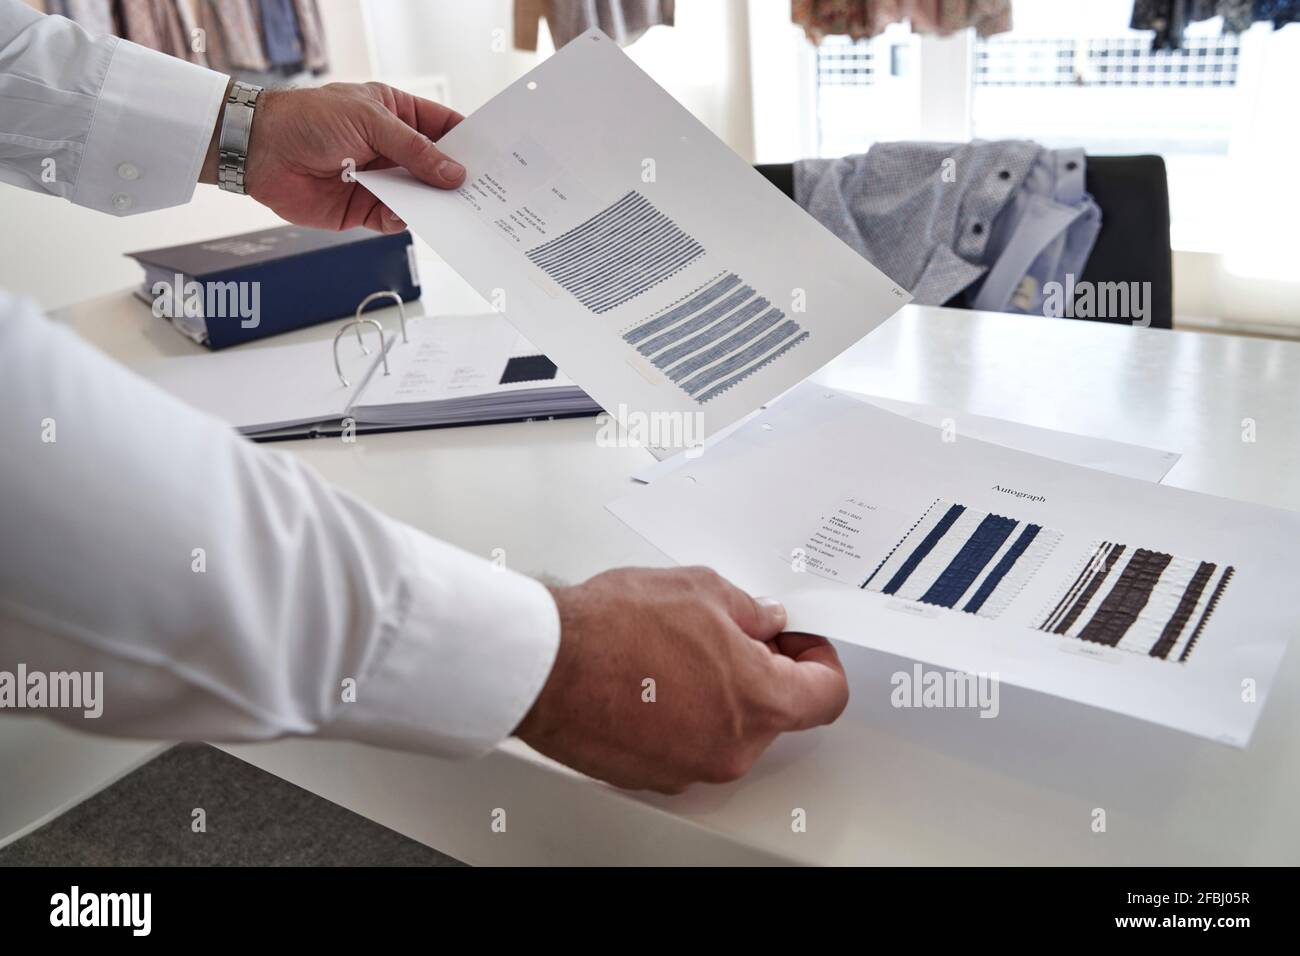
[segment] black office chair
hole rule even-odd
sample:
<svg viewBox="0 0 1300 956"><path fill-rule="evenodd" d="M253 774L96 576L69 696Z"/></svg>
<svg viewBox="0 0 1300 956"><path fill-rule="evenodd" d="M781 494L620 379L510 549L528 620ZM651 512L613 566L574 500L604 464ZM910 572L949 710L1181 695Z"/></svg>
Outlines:
<svg viewBox="0 0 1300 956"><path fill-rule="evenodd" d="M1162 157L1153 155L1087 157L1086 188L1101 208L1102 226L1080 280L1094 283L1117 282L1150 282L1150 326L1156 328L1172 329L1172 256L1169 237L1170 221L1167 172ZM761 164L755 168L793 200L794 194L793 164ZM1126 319L1110 317L1091 320L1127 324ZM962 307L960 296L946 304Z"/></svg>

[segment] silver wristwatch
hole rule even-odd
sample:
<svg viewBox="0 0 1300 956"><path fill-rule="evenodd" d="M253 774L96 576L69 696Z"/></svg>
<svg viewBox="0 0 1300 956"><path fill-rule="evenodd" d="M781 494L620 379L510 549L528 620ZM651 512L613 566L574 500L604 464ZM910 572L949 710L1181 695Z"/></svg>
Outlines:
<svg viewBox="0 0 1300 956"><path fill-rule="evenodd" d="M247 155L256 103L263 88L240 81L234 81L228 98L219 139L218 183L221 189L241 194L245 194L245 175Z"/></svg>

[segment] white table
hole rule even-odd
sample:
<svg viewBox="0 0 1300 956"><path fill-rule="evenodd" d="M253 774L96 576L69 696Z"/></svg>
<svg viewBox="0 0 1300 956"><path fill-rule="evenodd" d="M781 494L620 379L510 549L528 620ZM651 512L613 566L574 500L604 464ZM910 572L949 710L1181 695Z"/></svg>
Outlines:
<svg viewBox="0 0 1300 956"><path fill-rule="evenodd" d="M1289 655L1249 750L1239 751L1045 696L1003 687L1000 718L982 721L973 710L896 710L889 706L889 675L909 662L846 645L841 649L854 693L848 712L833 727L780 739L745 780L671 798L619 792L556 766L513 740L480 762L456 763L342 743L299 740L225 748L259 766L470 863L666 863L670 862L1219 864L1300 862L1300 830L1294 803L1300 786L1300 658ZM825 384L1183 452L1168 484L1300 510L1300 344L928 308L909 307L819 376ZM511 567L574 582L612 566L667 562L604 510L604 503L629 490L629 474L650 459L642 450L597 447L595 419L364 436L354 446L330 439L281 444L336 482L391 514L481 555L502 547ZM87 302L62 314L81 334L123 361L194 349L124 293ZM437 312L480 311L477 298L439 265L425 271L425 308ZM494 833L490 825L495 808L507 810L506 833ZM1106 833L1093 832L1094 807L1106 810ZM1242 442L1244 418L1255 420L1257 442ZM806 811L807 832L792 832L794 809ZM332 328L294 333L303 337L331 334Z"/></svg>

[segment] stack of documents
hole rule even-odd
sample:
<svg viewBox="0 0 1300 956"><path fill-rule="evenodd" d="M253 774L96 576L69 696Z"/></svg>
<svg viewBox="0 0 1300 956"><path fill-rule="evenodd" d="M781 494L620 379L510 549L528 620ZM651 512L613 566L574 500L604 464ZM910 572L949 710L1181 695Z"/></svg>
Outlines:
<svg viewBox="0 0 1300 956"><path fill-rule="evenodd" d="M1300 614L1288 596L1300 557L1300 516L1155 484L1175 456L1025 434L989 420L974 423L985 438L948 439L921 411L883 408L804 380L908 302L909 295L771 187L651 81L605 36L594 30L573 41L449 132L439 145L467 166L469 178L459 191L437 191L396 168L357 175L486 298L509 303L504 314L631 430L639 420L682 422L693 440L651 443L659 459L681 452L688 460L646 476L654 481L610 507L624 522L679 562L713 566L744 589L784 600L790 627L1049 693L1240 746L1247 744ZM1020 443L1050 449L1057 461L1005 445ZM371 406L394 402L367 394Z"/></svg>
<svg viewBox="0 0 1300 956"><path fill-rule="evenodd" d="M406 322L406 340L398 330L388 330L382 351L376 331L366 327L360 340L349 331L336 343L326 340L155 360L136 367L138 372L191 405L221 418L252 438L283 438L404 428L447 426L595 414L600 408L499 315L484 315L414 319Z"/></svg>
<svg viewBox="0 0 1300 956"><path fill-rule="evenodd" d="M970 437L944 442L942 430L839 391L805 383L704 451L609 507L617 516L679 563L710 565L751 593L770 594L786 603L791 627L1086 703L1238 746L1247 745L1300 613L1280 596L1289 592L1300 550L1300 515L1196 493L1042 457Z"/></svg>

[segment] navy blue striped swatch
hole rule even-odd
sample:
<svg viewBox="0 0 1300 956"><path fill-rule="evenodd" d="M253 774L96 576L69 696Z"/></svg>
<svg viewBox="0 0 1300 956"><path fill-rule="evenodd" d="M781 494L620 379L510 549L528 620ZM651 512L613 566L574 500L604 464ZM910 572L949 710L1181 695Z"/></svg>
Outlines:
<svg viewBox="0 0 1300 956"><path fill-rule="evenodd" d="M703 405L808 339L810 334L732 272L717 278L682 301L625 332L624 340L694 399Z"/></svg>
<svg viewBox="0 0 1300 956"><path fill-rule="evenodd" d="M861 586L868 590L987 617L997 617L1014 598L1061 539L1060 532L1031 523L940 500L933 503Z"/></svg>
<svg viewBox="0 0 1300 956"><path fill-rule="evenodd" d="M703 247L636 191L629 191L619 200L586 221L527 251L526 256L552 279L594 313L601 314L627 302L671 276L703 253Z"/></svg>

